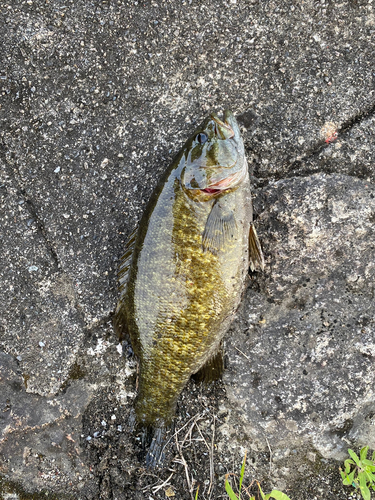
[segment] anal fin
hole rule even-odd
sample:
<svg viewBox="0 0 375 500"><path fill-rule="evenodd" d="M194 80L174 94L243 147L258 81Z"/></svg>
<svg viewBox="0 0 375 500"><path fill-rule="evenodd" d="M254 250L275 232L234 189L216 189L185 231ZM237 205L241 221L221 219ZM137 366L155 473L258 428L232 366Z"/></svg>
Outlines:
<svg viewBox="0 0 375 500"><path fill-rule="evenodd" d="M251 224L249 234L249 263L251 271L255 270L257 263L263 272L265 265L264 258L260 243L255 228L253 224Z"/></svg>
<svg viewBox="0 0 375 500"><path fill-rule="evenodd" d="M207 383L221 379L224 369L224 362L222 348L220 347L219 351L212 357L209 360L199 371L192 375L193 380L198 383L201 382Z"/></svg>

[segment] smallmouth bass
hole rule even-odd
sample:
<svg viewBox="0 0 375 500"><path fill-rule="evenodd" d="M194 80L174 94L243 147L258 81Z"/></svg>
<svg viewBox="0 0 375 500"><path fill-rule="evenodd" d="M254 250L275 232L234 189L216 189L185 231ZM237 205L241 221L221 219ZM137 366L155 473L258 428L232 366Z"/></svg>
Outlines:
<svg viewBox="0 0 375 500"><path fill-rule="evenodd" d="M248 169L243 143L236 119L228 109L220 119L215 113L206 118L186 143L162 177L153 193L137 229L128 240L119 270L120 296L115 313L114 328L120 339L129 334L133 349L140 362L139 389L135 404L136 427L146 436L154 433L146 459L146 466L155 466L162 462L165 431L172 425L178 397L191 376L195 374L207 381L219 378L223 369L220 345L239 305L247 276L249 264L253 271L256 264L264 268L263 254L252 222L253 218Z"/></svg>

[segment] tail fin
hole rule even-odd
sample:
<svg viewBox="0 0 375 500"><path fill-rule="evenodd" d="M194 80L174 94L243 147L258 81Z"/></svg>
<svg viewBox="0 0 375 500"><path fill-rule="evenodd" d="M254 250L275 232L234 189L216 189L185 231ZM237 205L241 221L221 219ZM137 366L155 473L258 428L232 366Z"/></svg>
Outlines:
<svg viewBox="0 0 375 500"><path fill-rule="evenodd" d="M142 427L140 430L138 427L138 434L143 449L148 448L145 459L146 468L163 467L163 463L165 458L164 450L167 442L167 430L165 426L161 426L156 428L148 427ZM144 452L140 455L144 457Z"/></svg>
<svg viewBox="0 0 375 500"><path fill-rule="evenodd" d="M149 449L146 456L146 467L149 468L162 467L165 457L164 451L167 439L167 435L165 427L157 427L154 431Z"/></svg>

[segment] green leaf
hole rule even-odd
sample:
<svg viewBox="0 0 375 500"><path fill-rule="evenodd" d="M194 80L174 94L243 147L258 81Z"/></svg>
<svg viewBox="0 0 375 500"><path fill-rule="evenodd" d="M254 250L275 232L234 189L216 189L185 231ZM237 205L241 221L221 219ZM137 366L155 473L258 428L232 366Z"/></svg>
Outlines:
<svg viewBox="0 0 375 500"><path fill-rule="evenodd" d="M225 481L225 489L228 495L231 500L239 500L237 496L233 491L227 479Z"/></svg>
<svg viewBox="0 0 375 500"><path fill-rule="evenodd" d="M359 472L358 474L358 478L360 486L366 485L367 483L367 478L365 473L363 472Z"/></svg>
<svg viewBox="0 0 375 500"><path fill-rule="evenodd" d="M270 498L274 498L276 500L290 500L290 499L287 495L280 491L276 490L272 490L270 494Z"/></svg>
<svg viewBox="0 0 375 500"><path fill-rule="evenodd" d="M370 467L375 467L372 461L367 459L363 459L362 462L362 464Z"/></svg>
<svg viewBox="0 0 375 500"><path fill-rule="evenodd" d="M265 494L264 494L262 489L259 483L260 482L257 482L260 494L261 494L262 498L262 500L267 500L267 498Z"/></svg>
<svg viewBox="0 0 375 500"><path fill-rule="evenodd" d="M360 451L360 460L362 461L366 459L367 457L367 455L369 448L370 447L367 446L363 447Z"/></svg>
<svg viewBox="0 0 375 500"><path fill-rule="evenodd" d="M197 500L198 499L199 485L198 486L196 491L195 500Z"/></svg>
<svg viewBox="0 0 375 500"><path fill-rule="evenodd" d="M362 486L364 487L360 487L360 489L362 496L364 500L371 500L371 495L370 491L367 486Z"/></svg>
<svg viewBox="0 0 375 500"><path fill-rule="evenodd" d="M356 470L353 470L348 476L352 482L354 479L354 478Z"/></svg>
<svg viewBox="0 0 375 500"><path fill-rule="evenodd" d="M360 463L359 458L353 450L349 449L348 448L348 452L349 454L352 458L358 467L359 465L360 467Z"/></svg>
<svg viewBox="0 0 375 500"><path fill-rule="evenodd" d="M365 473L367 477L367 482L368 482L370 486L374 484L375 476L372 474L367 473L369 472L365 472Z"/></svg>
<svg viewBox="0 0 375 500"><path fill-rule="evenodd" d="M351 465L355 465L354 461L350 459L346 459L344 462L345 470L346 472L350 472L351 466Z"/></svg>
<svg viewBox="0 0 375 500"><path fill-rule="evenodd" d="M352 485L354 478L355 471L354 471L350 474L345 476L344 481L343 479L343 484L346 485Z"/></svg>
<svg viewBox="0 0 375 500"><path fill-rule="evenodd" d="M243 480L244 476L246 460L246 451L245 453L242 465L240 474L239 489L239 499L240 497L240 496L242 485Z"/></svg>
<svg viewBox="0 0 375 500"><path fill-rule="evenodd" d="M370 491L367 485L367 480L366 473L362 472L358 474L359 484L360 489L362 496L364 500L371 500L371 496Z"/></svg>

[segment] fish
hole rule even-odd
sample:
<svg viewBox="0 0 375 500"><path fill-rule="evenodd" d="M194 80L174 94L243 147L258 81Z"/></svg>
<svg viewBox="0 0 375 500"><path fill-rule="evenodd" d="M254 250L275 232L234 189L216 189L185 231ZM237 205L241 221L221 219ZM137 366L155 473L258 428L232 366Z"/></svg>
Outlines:
<svg viewBox="0 0 375 500"><path fill-rule="evenodd" d="M236 118L230 110L225 110L220 118L216 113L210 114L190 137L162 176L153 193L138 226L129 237L120 263L118 275L120 295L114 317L114 329L120 339L130 338L133 350L139 361L139 387L134 406L136 426L149 448L146 457L146 467L163 466L166 432L172 427L178 398L191 376L206 382L219 379L223 371L222 340L229 328L241 300L249 269L264 268L264 257L254 225L248 168L243 141Z"/></svg>

